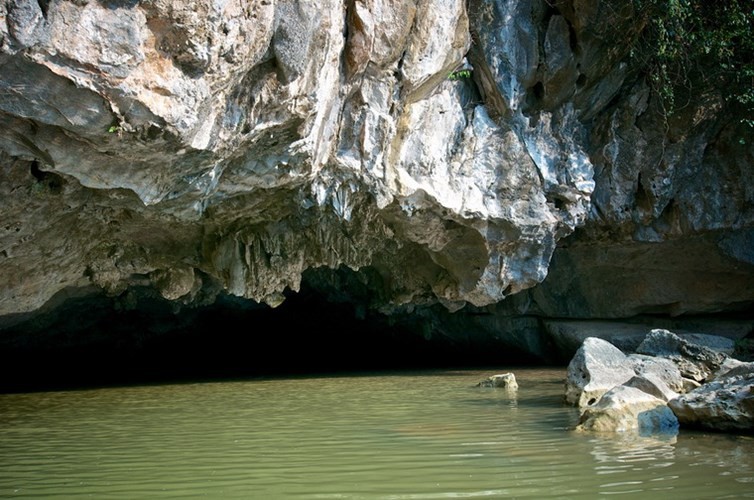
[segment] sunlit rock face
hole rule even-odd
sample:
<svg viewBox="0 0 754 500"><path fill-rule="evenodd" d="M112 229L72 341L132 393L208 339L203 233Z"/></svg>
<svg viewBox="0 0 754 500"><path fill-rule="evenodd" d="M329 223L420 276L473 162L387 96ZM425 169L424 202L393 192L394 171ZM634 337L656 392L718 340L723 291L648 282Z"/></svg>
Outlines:
<svg viewBox="0 0 754 500"><path fill-rule="evenodd" d="M690 120L667 125L652 108L652 92L626 64L630 43L641 29L630 7L617 10L598 1L466 0L261 0L255 1L1 0L0 15L0 327L49 302L102 291L116 297L134 286L150 286L175 304L207 304L222 292L278 306L286 289L298 291L304 271L319 267L369 269L370 305L385 312L440 303L449 310L494 305L545 280L557 244L582 225L584 248L609 240L621 260L630 241L659 242L708 232L734 230L714 243L727 258L719 272L738 266L736 289L685 309L719 310L754 298L751 246L752 200L754 191L741 180L754 178L751 141L739 145L737 129L715 95L691 108ZM560 266L554 283L516 306L516 313L565 315L613 314L610 300L590 296L589 250L581 250L560 259L577 262L576 278ZM630 313L663 299L635 293ZM557 302L571 288L580 290L574 304Z"/></svg>

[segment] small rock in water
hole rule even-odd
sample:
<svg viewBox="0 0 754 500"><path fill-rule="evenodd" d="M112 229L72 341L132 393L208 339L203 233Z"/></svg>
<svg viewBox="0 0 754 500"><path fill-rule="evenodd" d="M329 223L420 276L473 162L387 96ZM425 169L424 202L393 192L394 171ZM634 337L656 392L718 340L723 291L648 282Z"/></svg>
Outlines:
<svg viewBox="0 0 754 500"><path fill-rule="evenodd" d="M491 376L477 384L477 387L482 387L503 388L511 390L518 390L518 385L513 373L505 373Z"/></svg>

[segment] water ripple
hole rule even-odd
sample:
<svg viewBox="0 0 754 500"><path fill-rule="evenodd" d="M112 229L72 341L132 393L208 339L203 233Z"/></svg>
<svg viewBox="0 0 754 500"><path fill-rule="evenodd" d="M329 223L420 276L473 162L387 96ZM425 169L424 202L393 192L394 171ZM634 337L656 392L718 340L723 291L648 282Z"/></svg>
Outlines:
<svg viewBox="0 0 754 500"><path fill-rule="evenodd" d="M748 495L754 476L754 441L698 434L675 441L636 437L606 438L579 435L569 432L578 417L576 410L562 406L562 370L523 370L516 373L521 387L516 397L502 391L474 389L473 384L489 373L461 372L414 375L297 379L120 388L54 393L0 395L0 497L85 496L116 498L189 498L197 496L232 498L318 498L383 499L542 497L581 498L617 494L644 496L659 493L698 498L726 494Z"/></svg>

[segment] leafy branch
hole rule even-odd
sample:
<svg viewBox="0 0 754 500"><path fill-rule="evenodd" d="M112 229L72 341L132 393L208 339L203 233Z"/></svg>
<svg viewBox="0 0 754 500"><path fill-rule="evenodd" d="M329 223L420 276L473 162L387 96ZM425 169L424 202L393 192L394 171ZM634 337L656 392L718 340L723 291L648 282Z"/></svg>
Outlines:
<svg viewBox="0 0 754 500"><path fill-rule="evenodd" d="M689 99L691 95L719 88L727 102L736 106L742 115L741 121L754 127L754 0L633 0L635 11L646 20L646 27L638 44L632 52L636 61L645 68L649 81L660 97L668 115L682 108L686 104L678 98L685 94Z"/></svg>

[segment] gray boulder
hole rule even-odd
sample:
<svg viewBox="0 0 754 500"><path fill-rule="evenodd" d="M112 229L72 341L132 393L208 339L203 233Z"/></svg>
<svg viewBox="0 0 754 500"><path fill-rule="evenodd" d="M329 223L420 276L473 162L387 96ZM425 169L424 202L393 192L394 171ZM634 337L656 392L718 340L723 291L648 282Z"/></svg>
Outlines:
<svg viewBox="0 0 754 500"><path fill-rule="evenodd" d="M656 434L676 434L679 426L678 419L663 401L635 387L618 386L604 394L600 400L592 407L587 408L582 415L576 429L580 431L603 432L615 432L638 431L641 435Z"/></svg>
<svg viewBox="0 0 754 500"><path fill-rule="evenodd" d="M714 351L727 355L732 355L735 348L735 344L734 340L723 336L697 333L684 333L679 336L685 340L693 344L705 347Z"/></svg>
<svg viewBox="0 0 754 500"><path fill-rule="evenodd" d="M668 404L682 425L720 431L743 430L750 431L754 429L754 374L730 377L706 384L697 389L670 401Z"/></svg>
<svg viewBox="0 0 754 500"><path fill-rule="evenodd" d="M669 359L665 358L649 356L641 354L632 354L628 356L628 360L637 375L654 379L658 378L672 391L678 393L684 392L683 376L675 363Z"/></svg>
<svg viewBox="0 0 754 500"><path fill-rule="evenodd" d="M498 388L502 388L513 391L518 390L518 386L514 373L505 373L491 376L477 384L477 387Z"/></svg>
<svg viewBox="0 0 754 500"><path fill-rule="evenodd" d="M634 377L635 373L625 354L607 341L594 337L586 338L568 365L565 400L569 403L581 407L591 406L599 400L601 396L614 387L620 385Z"/></svg>
<svg viewBox="0 0 754 500"><path fill-rule="evenodd" d="M667 330L655 329L648 334L636 350L638 354L667 358L674 362L683 376L702 383L713 373L718 370L727 357L726 355L703 346L689 342Z"/></svg>

